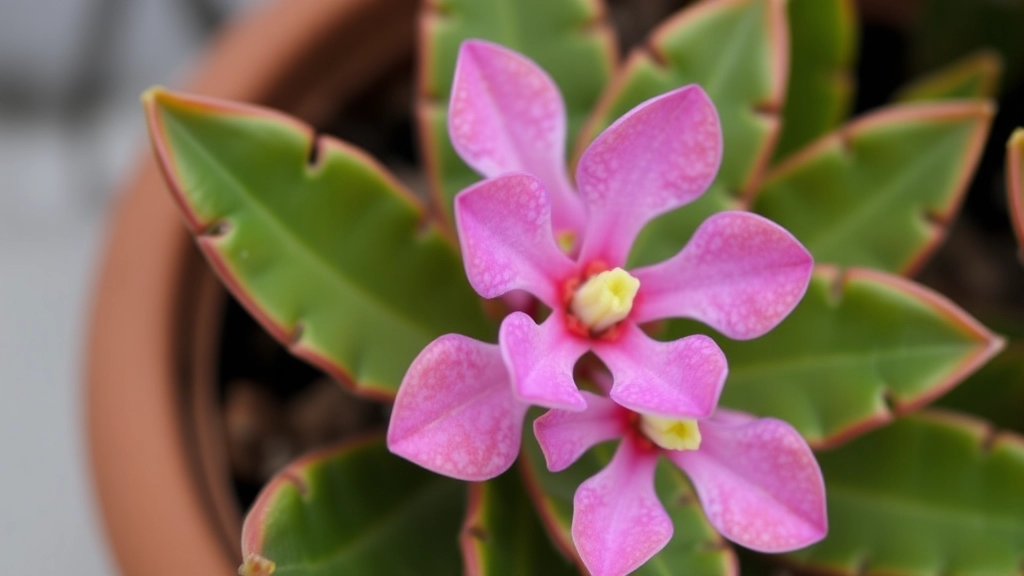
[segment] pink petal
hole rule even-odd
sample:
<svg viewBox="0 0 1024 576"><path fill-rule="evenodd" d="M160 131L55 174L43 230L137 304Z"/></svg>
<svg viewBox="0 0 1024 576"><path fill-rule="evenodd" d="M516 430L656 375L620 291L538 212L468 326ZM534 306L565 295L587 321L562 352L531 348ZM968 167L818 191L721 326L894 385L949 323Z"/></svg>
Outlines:
<svg viewBox="0 0 1024 576"><path fill-rule="evenodd" d="M516 52L489 42L471 40L463 43L460 49L454 78L448 120L449 134L455 149L464 161L487 178L510 172L527 172L539 178L551 193L555 230L582 231L585 216L581 201L569 182L565 167L566 113L560 93L553 80L531 60Z"/></svg>
<svg viewBox="0 0 1024 576"><path fill-rule="evenodd" d="M703 321L730 338L745 340L758 337L771 330L789 314L804 295L813 269L813 257L786 229L758 215L739 211L718 213L705 220L682 251L669 260L653 266L635 270L631 273L640 280L642 289L634 304L634 317L638 323L670 317L688 317Z"/></svg>
<svg viewBox="0 0 1024 576"><path fill-rule="evenodd" d="M601 259L613 267L622 265L637 234L651 218L686 204L703 194L716 175L722 156L722 136L717 111L706 94L699 86L689 85L642 103L622 117L597 137L580 158L576 179L579 191L588 210L588 223L581 254L581 263Z"/></svg>
<svg viewBox="0 0 1024 576"><path fill-rule="evenodd" d="M460 335L450 334L439 338L427 346L414 361L406 374L396 398L387 435L388 447L392 452L434 472L462 480L483 481L499 475L511 466L520 451L522 421L528 407L515 399L498 346L484 343Z"/></svg>
<svg viewBox="0 0 1024 576"><path fill-rule="evenodd" d="M804 439L786 422L768 418L745 421L727 414L721 419L717 414L713 419L699 422L703 442L697 451L666 451L666 455L690 476L709 521L725 537L745 547L764 552L783 552L801 548L821 540L827 532L826 502L822 475L814 456Z"/></svg>
<svg viewBox="0 0 1024 576"><path fill-rule="evenodd" d="M555 472L563 470L572 464L585 452L598 443L623 436L628 428L628 412L609 399L585 391L581 393L586 400L587 408L581 412L551 410L534 420L534 432L544 454L549 470Z"/></svg>
<svg viewBox="0 0 1024 576"><path fill-rule="evenodd" d="M455 199L455 215L467 276L474 289L485 298L497 297L518 288L532 293L550 307L560 305L559 285L574 272L574 262L557 247L551 230L549 196L542 183L533 176L525 174L510 174L486 180L459 193Z"/></svg>
<svg viewBox="0 0 1024 576"><path fill-rule="evenodd" d="M587 342L567 331L564 319L556 310L543 324L538 325L527 315L521 312L510 313L502 323L499 332L499 345L512 382L512 388L519 400L526 403L554 409L580 411L586 409L586 401L578 390L573 377L573 370L576 362L588 349Z"/></svg>
<svg viewBox="0 0 1024 576"><path fill-rule="evenodd" d="M618 340L611 342L596 341L593 346L595 352L612 372L613 384L610 397L619 404L634 411L674 418L704 418L710 416L716 407L728 370L725 356L712 339L703 335L695 335L671 342L661 342L651 339L634 324L628 323Z"/></svg>
<svg viewBox="0 0 1024 576"><path fill-rule="evenodd" d="M574 510L571 531L579 554L592 576L619 576L627 574L643 564L666 545L673 535L673 525L656 495L654 488L654 474L657 461L657 451L639 446L636 439L630 436L623 440L611 462L603 470L580 485L574 497Z"/></svg>

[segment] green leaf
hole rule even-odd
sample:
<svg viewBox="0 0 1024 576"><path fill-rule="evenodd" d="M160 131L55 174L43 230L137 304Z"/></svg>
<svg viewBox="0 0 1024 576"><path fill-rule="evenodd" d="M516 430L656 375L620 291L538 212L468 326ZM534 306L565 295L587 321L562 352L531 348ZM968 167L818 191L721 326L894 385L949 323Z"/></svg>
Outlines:
<svg viewBox="0 0 1024 576"><path fill-rule="evenodd" d="M606 93L581 134L577 154L605 128L619 117L647 99L687 84L696 83L703 87L718 109L724 136L722 165L717 180L699 201L657 219L646 228L634 245L630 260L633 266L662 260L676 253L704 218L718 211L739 207L743 196L763 170L780 127L778 112L782 106L787 79L788 45L785 0L712 0L696 3L681 11L655 30L644 47L635 50Z"/></svg>
<svg viewBox="0 0 1024 576"><path fill-rule="evenodd" d="M416 574L446 576L461 573L462 564L458 550L457 539L465 504L465 484L430 473L389 453L381 437L349 444L302 458L278 474L264 489L248 514L243 528L242 549L246 562L239 572L244 576L332 576L340 574ZM274 570L267 572L266 561L274 563Z"/></svg>
<svg viewBox="0 0 1024 576"><path fill-rule="evenodd" d="M776 159L782 158L835 128L846 116L852 103L854 82L852 69L855 59L857 44L856 10L852 0L789 0L788 8L790 28L791 51L790 74L785 104L782 114L782 131L774 153Z"/></svg>
<svg viewBox="0 0 1024 576"><path fill-rule="evenodd" d="M892 106L862 118L799 152L766 176L753 203L753 210L789 229L811 252L817 261L844 266L863 266L912 275L939 243L958 208L982 151L994 111L991 104L983 101L957 102Z"/></svg>
<svg viewBox="0 0 1024 576"><path fill-rule="evenodd" d="M512 471L485 483L472 484L470 488L469 509L460 539L465 562L465 573L476 576L533 576L537 575L554 576L579 574L570 560L554 548L545 531L517 472Z"/></svg>
<svg viewBox="0 0 1024 576"><path fill-rule="evenodd" d="M1024 3L1016 0L921 0L916 21L910 35L910 47L911 59L918 70L935 69L982 46L986 46L1000 53L1006 64L1007 77L1006 86L1013 86L1020 81L1024 68L1024 36L1020 32L1024 27Z"/></svg>
<svg viewBox="0 0 1024 576"><path fill-rule="evenodd" d="M423 209L403 187L364 153L329 137L315 138L311 128L283 115L257 108L154 90L144 96L154 146L171 189L199 245L230 290L275 337L290 347L291 351L365 393L382 397L393 396L409 363L425 345L440 334L455 332L490 338L495 333L465 277L456 249L425 218ZM313 152L316 162L306 161Z"/></svg>
<svg viewBox="0 0 1024 576"><path fill-rule="evenodd" d="M447 132L447 108L459 46L464 40L472 38L492 41L517 51L532 59L554 79L565 101L568 120L568 134L570 143L610 78L616 63L615 34L605 20L605 9L599 0L437 0L424 3L419 61L421 80L417 114L426 165L435 199L450 218L454 194L482 178L463 163L452 147Z"/></svg>
<svg viewBox="0 0 1024 576"><path fill-rule="evenodd" d="M825 541L785 557L788 564L834 574L899 574L908 576L961 575L1020 575L1024 551L1024 438L1008 433L994 435L985 423L950 413L926 412L897 420L894 424L865 436L837 450L817 455L826 482L830 530Z"/></svg>
<svg viewBox="0 0 1024 576"><path fill-rule="evenodd" d="M938 406L948 407L983 417L997 427L1024 433L1024 341L1013 342L1000 354L984 367L937 402Z"/></svg>
<svg viewBox="0 0 1024 576"><path fill-rule="evenodd" d="M795 426L813 447L832 445L889 421L893 411L901 415L929 402L980 367L1001 349L1003 341L939 294L910 281L873 270L852 269L843 274L831 267L819 267L814 273L806 295L790 316L765 336L744 342L715 337L729 361L729 374L721 404L753 414L780 418ZM708 329L691 322L671 321L668 336L674 338Z"/></svg>
<svg viewBox="0 0 1024 576"><path fill-rule="evenodd" d="M1007 144L1007 181L1008 203L1012 219L1021 251L1022 258L1024 258L1024 128L1017 128L1013 133Z"/></svg>
<svg viewBox="0 0 1024 576"><path fill-rule="evenodd" d="M735 574L736 558L732 549L708 523L688 479L671 463L663 458L658 465L655 481L658 494L674 524L674 535L668 545L633 574L643 576L664 576L698 574L702 576L727 575ZM610 459L615 445L606 443L588 451L582 458L565 471L554 473L548 471L540 448L532 434L526 434L520 463L532 496L551 537L565 553L576 560L581 569L585 573L574 547L571 535L572 504L576 488L584 481L598 472Z"/></svg>
<svg viewBox="0 0 1024 576"><path fill-rule="evenodd" d="M902 102L924 101L950 99L995 98L998 94L999 80L1002 73L1002 59L997 52L990 50L980 50L943 68L915 80L899 90L894 100Z"/></svg>

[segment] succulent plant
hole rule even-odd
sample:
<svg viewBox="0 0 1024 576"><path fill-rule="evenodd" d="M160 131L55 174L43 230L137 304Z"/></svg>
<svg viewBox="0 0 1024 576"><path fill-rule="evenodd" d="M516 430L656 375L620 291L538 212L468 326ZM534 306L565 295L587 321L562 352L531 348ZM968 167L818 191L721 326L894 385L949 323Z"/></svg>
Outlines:
<svg viewBox="0 0 1024 576"><path fill-rule="evenodd" d="M271 110L154 89L143 96L153 142L170 188L203 252L231 292L276 339L359 395L396 403L388 442L377 434L304 456L264 487L242 530L243 576L345 574L733 574L741 567L736 550L720 536L776 556L742 552L744 569L779 561L795 571L921 574L1017 574L1024 560L1024 440L1013 432L997 432L981 418L1022 431L1005 399L1024 390L1024 363L993 363L936 410L927 405L982 368L1005 342L943 295L910 280L939 245L958 210L988 134L1000 65L990 52L973 55L904 88L891 104L848 122L857 31L852 0L700 0L668 19L619 64L615 36L599 0L437 0L423 6L416 114L432 199L427 205L364 152ZM1008 186L1019 235L1024 239L1024 139L1018 131L1008 146ZM656 288L675 294L688 277L706 300L673 300L653 314ZM723 425L764 427L743 436L746 448L707 458L727 442ZM650 272L696 254L716 266L659 276ZM786 534L809 531L785 545L760 545L769 518ZM570 318L568 336L538 337L546 318ZM697 139L701 153L678 150L714 117L714 129ZM584 504L621 497L614 514ZM666 189L677 194L653 209L642 204ZM624 301L621 315L598 301L610 294ZM594 208L596 190L613 199L611 209ZM788 450L760 450L768 437ZM603 440L625 437L617 452Z"/></svg>

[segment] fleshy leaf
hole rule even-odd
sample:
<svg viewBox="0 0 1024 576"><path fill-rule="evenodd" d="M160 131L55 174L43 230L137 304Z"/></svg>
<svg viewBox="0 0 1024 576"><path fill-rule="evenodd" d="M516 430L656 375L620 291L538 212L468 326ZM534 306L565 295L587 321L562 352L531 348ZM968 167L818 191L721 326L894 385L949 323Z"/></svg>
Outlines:
<svg viewBox="0 0 1024 576"><path fill-rule="evenodd" d="M512 49L532 59L552 77L561 91L566 106L570 143L611 76L616 59L614 34L606 22L604 8L597 0L436 0L424 3L421 19L421 44L419 52L420 86L417 108L417 118L426 165L435 199L446 215L451 215L451 204L454 194L482 178L466 166L454 151L447 133L447 107L459 46L466 39L474 38L491 41Z"/></svg>
<svg viewBox="0 0 1024 576"><path fill-rule="evenodd" d="M980 50L938 70L912 81L898 91L894 101L907 102L952 99L993 98L998 95L999 83L1003 66L999 53L991 50Z"/></svg>
<svg viewBox="0 0 1024 576"><path fill-rule="evenodd" d="M938 401L936 405L967 412L984 418L996 427L1008 429L1024 434L1024 341L1014 341L1009 344L1005 350L980 370Z"/></svg>
<svg viewBox="0 0 1024 576"><path fill-rule="evenodd" d="M785 103L782 114L782 131L774 153L775 159L782 158L835 128L843 120L852 104L854 82L852 69L857 49L856 11L853 0L789 0L788 7L791 47L791 68Z"/></svg>
<svg viewBox="0 0 1024 576"><path fill-rule="evenodd" d="M684 474L669 462L663 460L659 463L655 477L656 489L661 501L673 522L674 532L672 540L657 554L632 574L644 576L674 576L680 574L699 574L703 576L732 575L737 573L737 562L732 549L708 523ZM564 553L578 560L570 532L573 498L577 487L584 481L598 472L610 460L615 444L607 443L589 451L581 459L564 471L553 473L547 471L543 454L531 433L524 437L524 451L520 461L526 482L550 536Z"/></svg>
<svg viewBox="0 0 1024 576"><path fill-rule="evenodd" d="M408 365L419 351L434 338L450 331L494 340L494 331L466 280L456 249L432 226L424 226L425 211L402 186L362 152L330 137L314 138L313 129L281 114L250 106L154 90L144 96L154 146L170 188L202 250L229 289L271 334L296 354L364 393L387 398L393 396Z"/></svg>
<svg viewBox="0 0 1024 576"><path fill-rule="evenodd" d="M729 375L721 399L722 405L756 415L776 417L792 424L814 446L832 445L889 421L897 414L907 413L931 401L972 373L1000 350L1004 342L947 299L910 281L872 270L852 269L841 275L832 267L818 267L805 296L792 314L771 332L755 340L740 342L716 337L729 362ZM664 338L674 338L703 329L700 325L674 321Z"/></svg>
<svg viewBox="0 0 1024 576"><path fill-rule="evenodd" d="M721 120L724 141L722 162L717 179L705 195L695 202L654 220L639 236L630 257L631 265L647 264L665 259L678 251L704 218L717 211L740 207L741 198L753 185L768 160L780 126L778 112L781 108L788 76L788 34L785 0L713 0L696 3L682 10L654 31L645 47L635 50L606 93L581 134L577 147L577 157L603 129L638 104L650 98L688 84L699 84L714 102Z"/></svg>
<svg viewBox="0 0 1024 576"><path fill-rule="evenodd" d="M1007 180L1008 202L1022 257L1024 257L1024 128L1018 128L1013 133L1007 145Z"/></svg>
<svg viewBox="0 0 1024 576"><path fill-rule="evenodd" d="M348 444L302 458L281 471L263 490L247 516L243 529L242 551L247 563L240 572L243 576L263 576L255 567L273 562L273 576L324 576L342 574L418 574L444 576L460 573L461 567L457 540L465 504L465 485L427 471L388 453L381 438L376 438Z"/></svg>
<svg viewBox="0 0 1024 576"><path fill-rule="evenodd" d="M553 547L522 484L521 476L514 470L491 481L470 485L469 507L460 538L466 576L561 575L570 576L578 574L570 560Z"/></svg>
<svg viewBox="0 0 1024 576"><path fill-rule="evenodd" d="M814 256L816 262L850 266L862 266L911 275L936 248L956 212L979 159L994 111L992 105L983 101L892 106L861 118L797 153L765 177L752 208L792 232Z"/></svg>
<svg viewBox="0 0 1024 576"><path fill-rule="evenodd" d="M824 542L786 556L785 561L799 567L832 574L898 574L910 576L932 576L938 574L1019 574L1024 558L1024 441L1020 436L1007 433L995 434L985 423L959 415L927 411L902 418L839 449L818 454L828 490L830 530Z"/></svg>

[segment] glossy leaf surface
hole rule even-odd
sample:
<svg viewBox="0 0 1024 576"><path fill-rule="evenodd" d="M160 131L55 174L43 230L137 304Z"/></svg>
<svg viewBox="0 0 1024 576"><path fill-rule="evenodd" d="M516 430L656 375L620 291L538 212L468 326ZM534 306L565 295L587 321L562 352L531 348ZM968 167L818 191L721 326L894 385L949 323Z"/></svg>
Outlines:
<svg viewBox="0 0 1024 576"><path fill-rule="evenodd" d="M676 253L700 223L710 214L739 206L740 199L763 169L780 126L778 111L781 107L788 76L788 38L785 2L781 0L713 0L692 4L653 31L645 48L634 51L582 132L576 155L608 125L641 102L678 87L693 83L701 85L714 103L720 116L724 139L722 164L716 181L705 195L694 203L654 220L638 238L631 256L632 265L646 264L662 260Z"/></svg>
<svg viewBox="0 0 1024 576"><path fill-rule="evenodd" d="M753 210L787 228L809 249L819 263L867 267L908 274L917 269L940 242L971 179L982 150L993 113L992 105L981 101L893 106L862 118L796 154L766 177L753 204Z"/></svg>
<svg viewBox="0 0 1024 576"><path fill-rule="evenodd" d="M1007 145L1007 179L1008 203L1016 233L1022 257L1024 257L1024 128L1019 128L1014 131Z"/></svg>
<svg viewBox="0 0 1024 576"><path fill-rule="evenodd" d="M655 479L657 492L674 524L674 535L668 545L632 574L647 576L673 576L681 574L730 575L737 573L737 563L732 549L708 523L690 484L683 473L665 459L660 460ZM527 484L531 486L534 502L541 514L550 535L563 551L579 561L572 543L571 527L574 493L581 483L598 472L611 459L614 443L606 443L586 453L581 459L564 471L552 473L547 470L542 452L531 432L524 439L524 449L520 461Z"/></svg>
<svg viewBox="0 0 1024 576"><path fill-rule="evenodd" d="M835 128L842 122L852 104L854 82L852 70L857 46L857 33L855 7L852 0L789 0L788 9L791 44L791 69L782 116L782 131L774 153L776 159L782 158Z"/></svg>
<svg viewBox="0 0 1024 576"><path fill-rule="evenodd" d="M570 576L578 573L571 561L554 547L543 526L523 485L521 477L516 469L490 481L471 485L469 508L460 538L467 576L510 576L561 575Z"/></svg>
<svg viewBox="0 0 1024 576"><path fill-rule="evenodd" d="M891 420L893 410L902 414L930 401L969 375L997 352L1003 342L942 296L906 280L870 270L852 269L842 276L831 267L817 268L804 299L787 319L765 336L744 342L715 337L729 360L730 372L722 396L723 405L756 415L780 418L795 426L812 446L830 445ZM673 321L667 339L703 329L698 324Z"/></svg>
<svg viewBox="0 0 1024 576"><path fill-rule="evenodd" d="M342 574L418 574L444 576L460 573L462 567L457 540L465 504L465 484L428 472L389 453L382 439L376 438L350 444L300 459L278 474L264 489L246 518L242 539L243 556L255 567L259 558L274 562L273 576L324 576ZM243 564L242 576L262 576L269 572L246 571Z"/></svg>
<svg viewBox="0 0 1024 576"><path fill-rule="evenodd" d="M445 214L450 216L454 194L482 178L464 164L452 147L447 132L447 109L458 49L463 40L472 38L488 40L517 51L532 59L554 79L566 104L570 143L611 76L615 65L616 51L613 33L605 22L603 5L596 0L438 0L425 3L419 56L420 90L417 113L422 145L432 188Z"/></svg>
<svg viewBox="0 0 1024 576"><path fill-rule="evenodd" d="M199 245L234 295L292 352L369 394L392 397L411 359L433 338L450 331L488 338L494 333L466 279L456 249L425 221L422 206L365 153L330 138L313 139L313 130L288 117L263 109L152 90L145 98L154 144L170 186ZM316 163L307 161L315 144Z"/></svg>
<svg viewBox="0 0 1024 576"><path fill-rule="evenodd" d="M830 533L823 542L787 556L786 561L836 574L893 574L929 576L940 574L1019 574L1024 556L1024 441L1021 437L1007 433L995 434L982 422L949 413L926 412L902 418L839 449L818 454L828 491Z"/></svg>
<svg viewBox="0 0 1024 576"><path fill-rule="evenodd" d="M899 90L895 98L898 102L910 102L949 99L994 98L998 95L999 82L1002 71L1002 61L998 53L990 50L982 50L959 60L947 66L913 81Z"/></svg>

